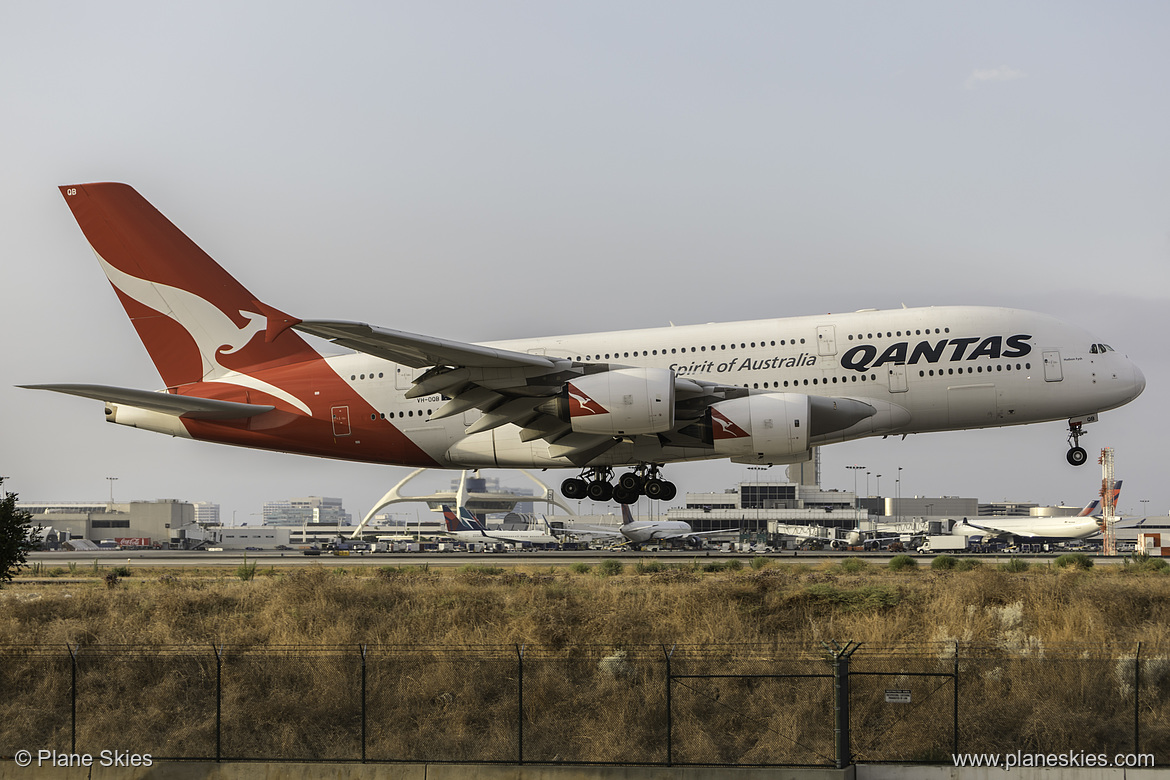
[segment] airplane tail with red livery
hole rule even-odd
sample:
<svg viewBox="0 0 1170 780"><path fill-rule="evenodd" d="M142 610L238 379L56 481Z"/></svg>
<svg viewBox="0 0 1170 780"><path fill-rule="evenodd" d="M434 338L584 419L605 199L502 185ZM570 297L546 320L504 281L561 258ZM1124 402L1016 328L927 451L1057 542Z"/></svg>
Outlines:
<svg viewBox="0 0 1170 780"><path fill-rule="evenodd" d="M126 184L99 183L60 187L65 199L168 388L175 388L262 366L268 368L316 359L318 355L291 327L301 321L262 303L139 194Z"/></svg>
<svg viewBox="0 0 1170 780"><path fill-rule="evenodd" d="M88 384L24 385L104 401L107 421L200 440L358 461L430 466L436 462L372 406L293 328L302 322L260 301L131 187L116 182L62 186L60 190L167 387L164 392Z"/></svg>

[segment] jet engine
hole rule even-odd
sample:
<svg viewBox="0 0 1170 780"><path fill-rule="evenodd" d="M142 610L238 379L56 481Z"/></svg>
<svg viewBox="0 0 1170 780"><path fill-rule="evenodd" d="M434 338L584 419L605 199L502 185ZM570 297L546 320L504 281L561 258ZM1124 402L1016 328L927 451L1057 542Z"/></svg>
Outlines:
<svg viewBox="0 0 1170 780"><path fill-rule="evenodd" d="M846 429L877 413L874 407L858 400L785 393L762 393L720 402L710 406L698 427L701 436L712 444L718 454L731 457L736 462L779 463L796 462L807 458L811 438Z"/></svg>
<svg viewBox="0 0 1170 780"><path fill-rule="evenodd" d="M674 427L675 393L675 378L672 370L660 368L626 368L606 371L577 378L565 383L559 396L541 405L538 410L553 415L570 424L575 432L613 436L662 433Z"/></svg>

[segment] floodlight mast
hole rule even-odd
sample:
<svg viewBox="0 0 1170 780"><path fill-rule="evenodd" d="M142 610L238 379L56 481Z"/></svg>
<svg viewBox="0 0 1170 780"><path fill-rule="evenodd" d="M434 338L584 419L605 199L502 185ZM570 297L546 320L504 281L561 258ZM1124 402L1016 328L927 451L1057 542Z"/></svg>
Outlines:
<svg viewBox="0 0 1170 780"><path fill-rule="evenodd" d="M1102 482L1101 493L1102 521L1104 533L1104 554L1108 556L1117 556L1116 522L1114 482L1114 457L1113 448L1102 448L1098 463L1102 465Z"/></svg>

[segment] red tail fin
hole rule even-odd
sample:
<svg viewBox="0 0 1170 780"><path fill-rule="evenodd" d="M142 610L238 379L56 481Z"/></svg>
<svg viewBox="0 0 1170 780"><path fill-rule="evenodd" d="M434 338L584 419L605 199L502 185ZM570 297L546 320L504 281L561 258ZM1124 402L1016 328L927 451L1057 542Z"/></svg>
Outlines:
<svg viewBox="0 0 1170 780"><path fill-rule="evenodd" d="M212 379L232 371L277 366L318 357L291 327L300 321L260 302L129 185L113 183L93 183L60 188L166 385L172 387Z"/></svg>

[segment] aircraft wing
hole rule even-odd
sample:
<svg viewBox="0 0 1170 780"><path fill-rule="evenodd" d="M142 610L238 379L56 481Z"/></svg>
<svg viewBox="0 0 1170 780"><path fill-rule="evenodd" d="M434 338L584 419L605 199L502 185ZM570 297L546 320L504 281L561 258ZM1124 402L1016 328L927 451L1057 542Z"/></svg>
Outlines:
<svg viewBox="0 0 1170 780"><path fill-rule="evenodd" d="M990 535L997 536L1013 536L1023 538L1035 537L1040 535L1033 532L1020 528L1010 530L987 525L981 525L969 521L964 521L967 526L984 531Z"/></svg>
<svg viewBox="0 0 1170 780"><path fill-rule="evenodd" d="M341 346L415 368L420 368L440 365L488 368L509 368L529 366L552 369L561 361L544 356L522 353L377 327L357 322L313 320L294 325L296 330L326 339Z"/></svg>
<svg viewBox="0 0 1170 780"><path fill-rule="evenodd" d="M732 529L722 529L718 530L697 532L693 531L688 533L676 534L672 534L661 538L667 539L686 538L691 538L739 532L737 527Z"/></svg>
<svg viewBox="0 0 1170 780"><path fill-rule="evenodd" d="M275 406L242 403L152 391L91 384L43 384L19 386L25 389L40 389L78 396L115 404L120 404L181 417L211 420L243 419L274 410Z"/></svg>
<svg viewBox="0 0 1170 780"><path fill-rule="evenodd" d="M624 535L615 528L607 528L598 526L584 525L563 526L563 532L570 535L589 537L610 538L620 538Z"/></svg>

